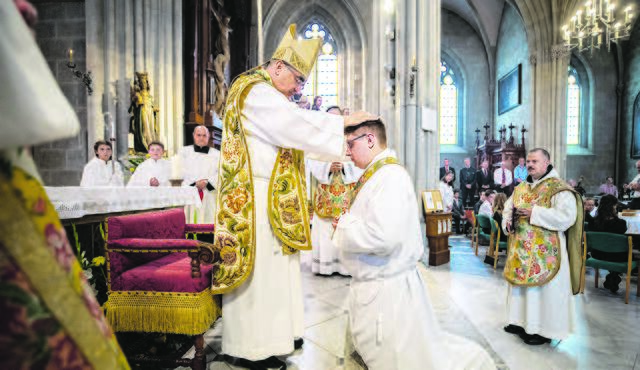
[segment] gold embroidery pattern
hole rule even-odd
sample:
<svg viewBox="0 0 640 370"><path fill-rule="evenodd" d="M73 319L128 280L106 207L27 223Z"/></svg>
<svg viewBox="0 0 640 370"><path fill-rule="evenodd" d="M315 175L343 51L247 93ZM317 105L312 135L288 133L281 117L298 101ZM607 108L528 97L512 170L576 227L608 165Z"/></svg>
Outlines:
<svg viewBox="0 0 640 370"><path fill-rule="evenodd" d="M343 214L349 207L351 196L351 191L355 184L344 184L342 175L333 173L330 184L320 184L318 185L314 199L314 215L323 218L337 218Z"/></svg>
<svg viewBox="0 0 640 370"><path fill-rule="evenodd" d="M400 165L397 159L393 157L387 157L377 161L372 165L368 168L364 172L354 186L351 193L351 198L349 208L353 205L357 195L366 182L381 168L386 165L393 164Z"/></svg>

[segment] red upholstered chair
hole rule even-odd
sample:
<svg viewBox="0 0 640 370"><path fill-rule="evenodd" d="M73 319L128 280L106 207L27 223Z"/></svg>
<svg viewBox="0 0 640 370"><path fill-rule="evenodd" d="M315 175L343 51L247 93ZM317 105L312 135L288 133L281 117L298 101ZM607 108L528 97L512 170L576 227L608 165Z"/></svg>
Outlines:
<svg viewBox="0 0 640 370"><path fill-rule="evenodd" d="M185 224L185 216L182 208L107 218L107 264L109 297L105 305L108 320L114 331L131 332L153 332L194 335L195 355L194 360L184 359L169 361L174 365L185 365L197 369L205 369L204 340L203 335L220 315L220 309L210 291L212 270L211 263L219 258L210 244L186 238L186 233L213 233L214 225L195 225Z"/></svg>

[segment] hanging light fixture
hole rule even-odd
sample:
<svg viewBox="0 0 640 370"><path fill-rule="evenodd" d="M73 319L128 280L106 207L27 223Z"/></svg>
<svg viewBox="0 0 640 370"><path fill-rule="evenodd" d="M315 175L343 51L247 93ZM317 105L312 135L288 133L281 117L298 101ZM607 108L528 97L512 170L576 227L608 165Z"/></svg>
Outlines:
<svg viewBox="0 0 640 370"><path fill-rule="evenodd" d="M571 18L570 23L562 27L564 43L569 50L575 48L580 52L588 50L592 53L604 44L609 52L611 48L611 43L620 40L626 39L630 36L632 23L634 15L632 6L628 6L624 7L624 19L616 18L614 12L617 6L612 1L606 0L594 0L592 1L587 1L584 6L577 10L576 14Z"/></svg>

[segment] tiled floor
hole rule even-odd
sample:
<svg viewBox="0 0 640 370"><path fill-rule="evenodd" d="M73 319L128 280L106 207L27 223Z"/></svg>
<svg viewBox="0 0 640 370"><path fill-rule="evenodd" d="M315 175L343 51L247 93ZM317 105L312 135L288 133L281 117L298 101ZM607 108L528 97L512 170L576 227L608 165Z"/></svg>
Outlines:
<svg viewBox="0 0 640 370"><path fill-rule="evenodd" d="M443 329L452 333L466 337L480 344L491 354L500 369L640 369L640 298L635 296L635 279L632 280L632 294L628 305L624 305L623 288L615 295L602 288L596 289L593 283L593 271L588 270L586 294L576 297L577 317L577 332L567 340L537 347L526 346L517 336L506 334L502 329L506 298L506 284L500 275L505 258L500 259L497 271L483 263L485 249L481 246L479 256L475 256L468 239L456 237L450 239L451 249L451 263L441 266L423 268L422 272L427 285L434 310ZM319 370L338 369L360 369L350 358L344 359L346 323L346 300L350 279L338 276L322 277L311 274L303 263L303 286L305 298L305 343L303 349L296 351L286 359L289 369ZM212 360L220 349L220 329L223 324L221 319L206 335L208 359ZM209 362L209 369L241 369L219 362Z"/></svg>

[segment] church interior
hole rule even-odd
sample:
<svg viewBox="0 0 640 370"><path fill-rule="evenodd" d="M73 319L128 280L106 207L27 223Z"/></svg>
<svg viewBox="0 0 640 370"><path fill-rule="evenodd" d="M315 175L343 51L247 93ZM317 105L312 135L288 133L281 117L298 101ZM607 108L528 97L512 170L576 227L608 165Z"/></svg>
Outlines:
<svg viewBox="0 0 640 370"><path fill-rule="evenodd" d="M326 111L336 107L342 115L366 110L384 121L387 144L410 177L420 211L420 225L425 248L417 266L440 329L478 343L499 369L640 369L640 210L640 184L640 124L640 0L247 0L29 0L38 15L32 33L51 74L80 123L76 135L59 140L36 143L28 148L50 201L54 205L70 245L95 292L97 303L132 369L204 369L190 359L200 356L208 369L367 369L366 362L352 351L349 312L350 273L331 267L340 257L317 255L315 250L298 252L304 315L304 344L274 364L234 361L225 356L223 337L227 332L222 298L202 289L187 303L203 305L189 312L195 325L145 325L135 322L151 311L155 321L174 320L172 314L126 307L133 299L111 293L115 289L156 291L148 270L138 283L125 282L144 256L168 254L147 265L157 266L165 259L187 270L196 286L220 271L210 261L225 257L220 250L203 254L200 244L214 242L215 208L193 212L194 203L221 200L207 191L219 191L217 181L207 174L176 186L173 174L201 159L180 154L188 145L216 160L225 158L223 143L236 79L246 71L265 64L276 55L283 35L295 24L296 40L319 40L320 52L302 87L290 99L295 108ZM579 245L583 267L580 292L571 298L573 329L568 337L533 346L506 332L510 288L506 278L508 251L503 221L496 224L500 232L479 225L478 212L472 208L487 189L490 219L499 193L516 196L516 185L526 181L530 150L544 148L557 175L578 200L576 224L586 224ZM587 237L607 196L614 195L614 214L627 222L620 236L622 261L600 261L586 251L597 243ZM131 186L134 172L159 146L170 177L154 180L167 187L150 197L145 189ZM106 169L121 172L119 183L100 188L87 187L83 171L108 143L111 159ZM155 232L166 236L176 228L183 242L127 257L128 247L117 240L142 240ZM141 361L169 347L185 360L172 365ZM311 209L322 182L307 162L307 198ZM485 164L490 175L497 171L485 189L478 179ZM2 84L0 96L7 97L20 87ZM144 216L161 208L168 212L155 219ZM0 266L3 260L5 240L0 239ZM140 303L149 307L167 296ZM311 222L311 239L317 226L314 213ZM557 302L540 302L553 310ZM519 162L524 177L516 179ZM471 172L476 180L464 182ZM221 164L220 173L231 171Z"/></svg>

